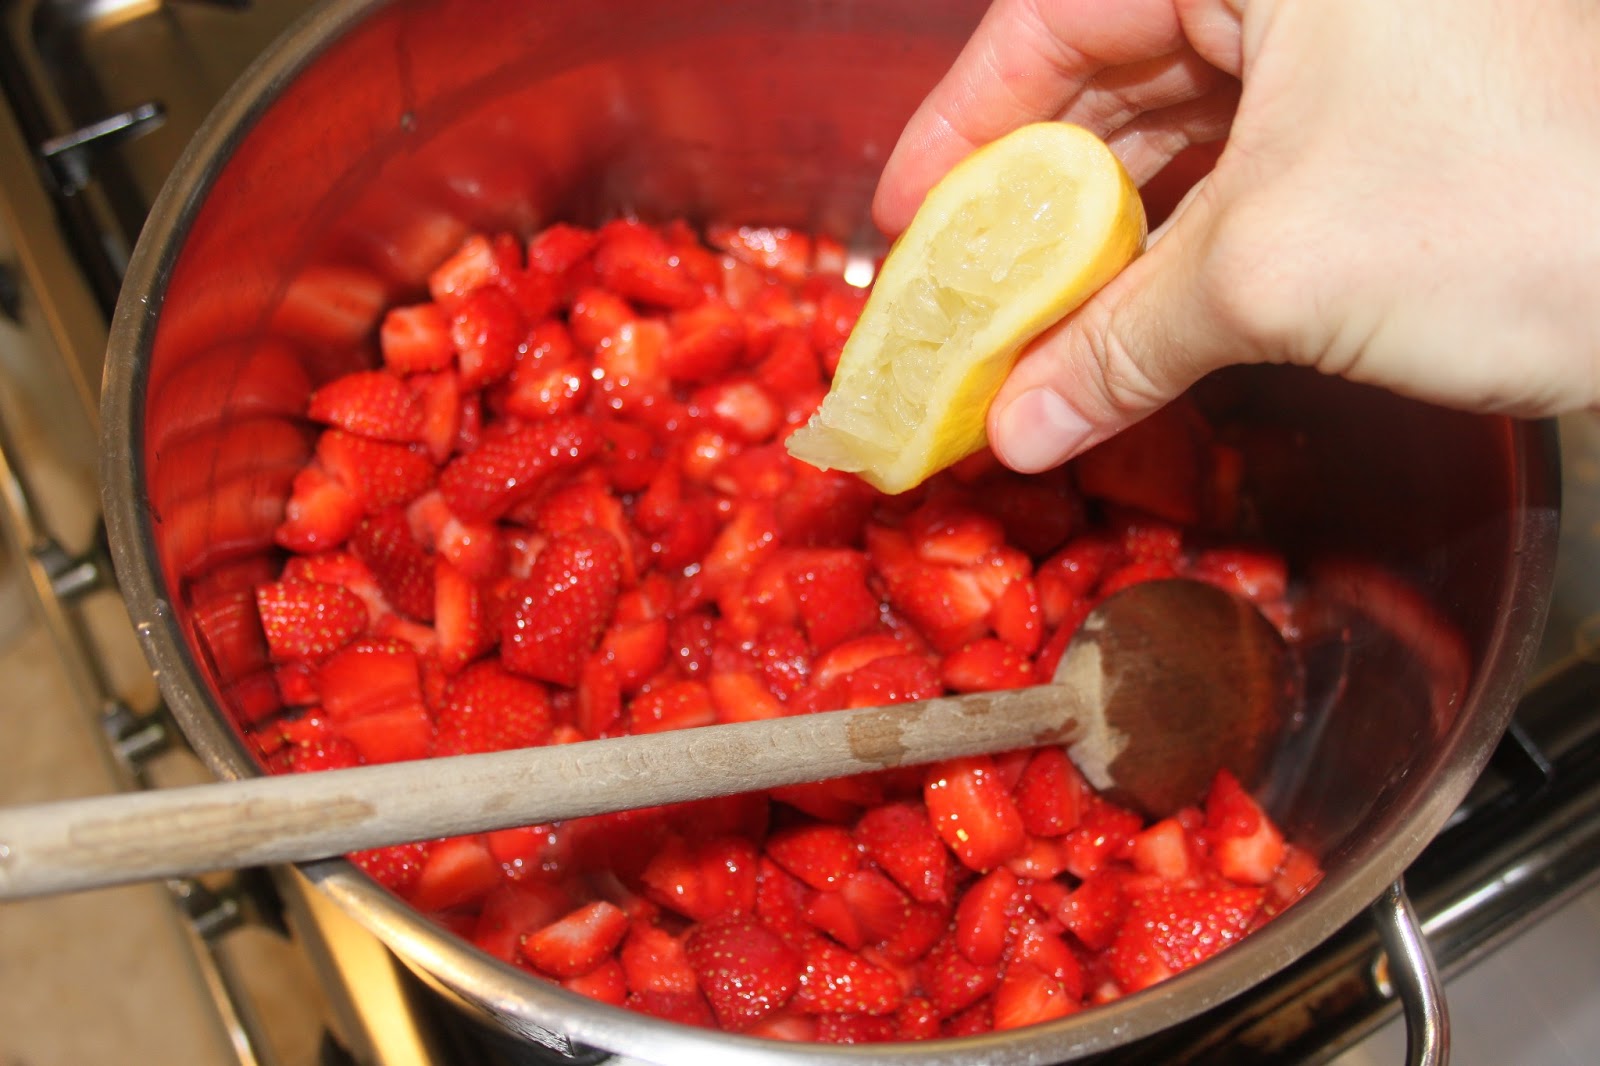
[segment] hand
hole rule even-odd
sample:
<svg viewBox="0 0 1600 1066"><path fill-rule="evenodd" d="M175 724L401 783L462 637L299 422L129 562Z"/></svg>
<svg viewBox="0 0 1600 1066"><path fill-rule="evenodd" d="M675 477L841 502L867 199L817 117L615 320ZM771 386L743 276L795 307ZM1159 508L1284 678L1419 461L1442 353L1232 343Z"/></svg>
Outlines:
<svg viewBox="0 0 1600 1066"><path fill-rule="evenodd" d="M1083 124L1105 137L1140 183L1188 144L1229 136L1217 165L1153 237L1150 249L1081 309L1033 343L995 399L988 420L990 441L1003 462L1025 472L1053 466L1144 417L1213 369L1240 362L1290 362L1459 408L1526 416L1550 415L1600 404L1600 10L1586 3L1488 0L996 0L958 60L909 122L884 171L873 210L890 233L904 227L930 185L971 149L1031 120L1059 119Z"/></svg>

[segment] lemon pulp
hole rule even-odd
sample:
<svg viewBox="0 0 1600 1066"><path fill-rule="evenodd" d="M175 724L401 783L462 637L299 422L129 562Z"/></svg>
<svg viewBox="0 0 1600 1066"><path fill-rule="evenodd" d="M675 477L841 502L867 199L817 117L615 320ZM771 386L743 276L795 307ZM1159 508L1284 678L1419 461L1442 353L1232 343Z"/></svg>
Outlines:
<svg viewBox="0 0 1600 1066"><path fill-rule="evenodd" d="M986 445L985 418L989 404L1026 343L1077 307L1139 253L1147 228L1137 190L1117 159L1095 134L1063 123L1040 123L1020 129L978 150L957 165L930 192L910 225L890 250L820 408L788 441L790 454L817 467L853 471L884 492L900 493Z"/></svg>

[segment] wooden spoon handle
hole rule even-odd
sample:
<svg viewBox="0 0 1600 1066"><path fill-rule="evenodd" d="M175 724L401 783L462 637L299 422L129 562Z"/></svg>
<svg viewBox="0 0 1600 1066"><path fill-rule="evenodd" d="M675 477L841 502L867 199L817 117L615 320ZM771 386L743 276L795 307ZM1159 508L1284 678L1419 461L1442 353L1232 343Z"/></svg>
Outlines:
<svg viewBox="0 0 1600 1066"><path fill-rule="evenodd" d="M883 768L1073 740L1088 724L1093 733L1095 707L1069 687L1048 686L555 746L91 798L0 810L0 900L222 869L317 859L394 843L497 829L840 777Z"/></svg>

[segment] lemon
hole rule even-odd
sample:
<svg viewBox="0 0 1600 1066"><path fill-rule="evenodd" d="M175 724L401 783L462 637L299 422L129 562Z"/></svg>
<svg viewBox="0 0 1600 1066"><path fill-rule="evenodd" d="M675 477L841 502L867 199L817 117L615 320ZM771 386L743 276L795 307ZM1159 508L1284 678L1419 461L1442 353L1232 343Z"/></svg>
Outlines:
<svg viewBox="0 0 1600 1066"><path fill-rule="evenodd" d="M990 403L1025 344L1084 302L1140 252L1146 233L1146 219L1137 189L1115 155L1090 131L1061 122L1025 126L977 150L953 168L930 192L907 229L890 249L856 326L842 351L832 384L817 412L787 441L791 455L816 467L854 472L885 493L900 493L986 445L985 418Z"/></svg>

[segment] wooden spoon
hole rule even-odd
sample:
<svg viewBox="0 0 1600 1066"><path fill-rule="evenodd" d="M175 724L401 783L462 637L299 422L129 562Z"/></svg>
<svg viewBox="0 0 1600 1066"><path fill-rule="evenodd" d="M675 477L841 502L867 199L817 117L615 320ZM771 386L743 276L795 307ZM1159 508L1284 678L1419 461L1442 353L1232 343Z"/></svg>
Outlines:
<svg viewBox="0 0 1600 1066"><path fill-rule="evenodd" d="M0 810L0 900L229 868L317 859L388 844L517 826L828 779L890 767L1062 742L1090 783L1154 816L1197 801L1217 769L1227 767L1247 783L1256 781L1294 698L1292 663L1275 629L1251 605L1197 581L1174 580L1141 584L1111 597L1090 614L1064 655L1051 685L901 704L494 753L80 799Z"/></svg>

